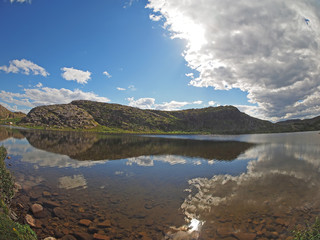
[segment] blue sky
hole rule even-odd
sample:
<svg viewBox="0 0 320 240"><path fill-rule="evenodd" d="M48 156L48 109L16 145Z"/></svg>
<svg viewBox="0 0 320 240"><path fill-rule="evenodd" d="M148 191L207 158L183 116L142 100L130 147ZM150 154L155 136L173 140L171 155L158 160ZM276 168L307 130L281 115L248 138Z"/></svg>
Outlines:
<svg viewBox="0 0 320 240"><path fill-rule="evenodd" d="M216 0L204 0L201 5L194 1L160 0L76 0L53 1L45 0L0 0L0 75L1 87L0 104L12 110L21 110L27 112L33 107L45 104L67 103L75 99L86 99L128 105L136 107L169 110L225 105L233 105L254 116L275 120L297 117L309 117L320 114L319 104L319 64L314 55L319 52L319 35L314 31L319 23L319 16L314 9L320 9L316 1L294 1L289 5L283 4L279 7L276 0L270 2L274 4L256 3L250 0L240 2L231 7ZM290 44L292 35L298 29L302 33L297 38L297 42ZM286 38L280 43L269 34L278 34ZM309 59L302 63L298 60L307 55ZM304 16L309 18L311 23L306 23ZM250 20L254 11L256 19ZM287 24L284 31L281 24ZM263 13L262 9L267 9L267 14ZM296 2L300 9L294 8ZM283 11L274 11L280 7ZM295 82L299 86L293 87ZM290 50L292 55L287 54Z"/></svg>

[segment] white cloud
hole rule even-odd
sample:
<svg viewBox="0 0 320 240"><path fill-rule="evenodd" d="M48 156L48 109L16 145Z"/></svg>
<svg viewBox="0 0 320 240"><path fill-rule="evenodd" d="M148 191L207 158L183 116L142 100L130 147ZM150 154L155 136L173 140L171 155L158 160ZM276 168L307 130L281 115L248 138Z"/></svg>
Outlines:
<svg viewBox="0 0 320 240"><path fill-rule="evenodd" d="M111 74L106 71L104 71L103 74L107 76L109 78L113 77L110 75Z"/></svg>
<svg viewBox="0 0 320 240"><path fill-rule="evenodd" d="M125 91L126 89L125 88L117 87L116 89L120 91Z"/></svg>
<svg viewBox="0 0 320 240"><path fill-rule="evenodd" d="M209 101L208 104L210 106L214 106L218 104L214 101Z"/></svg>
<svg viewBox="0 0 320 240"><path fill-rule="evenodd" d="M42 67L30 61L25 59L20 59L22 60L13 60L9 62L9 66L0 66L0 70L1 70L7 73L21 73L27 75L28 75L31 73L34 75L41 75L45 77L49 75L49 73Z"/></svg>
<svg viewBox="0 0 320 240"><path fill-rule="evenodd" d="M194 101L193 104L200 105L204 102L200 100L197 101Z"/></svg>
<svg viewBox="0 0 320 240"><path fill-rule="evenodd" d="M152 21L159 21L163 18L161 17L163 16L159 15L150 14L149 17Z"/></svg>
<svg viewBox="0 0 320 240"><path fill-rule="evenodd" d="M78 70L78 69L64 67L60 69L65 72L62 73L62 77L66 80L71 81L75 81L78 83L83 84L87 84L88 80L92 79L91 78L91 72L87 71Z"/></svg>
<svg viewBox="0 0 320 240"><path fill-rule="evenodd" d="M126 99L129 101L129 106L145 109L150 109L154 108L155 100L154 98L141 98L136 100L135 101L133 97L131 98Z"/></svg>
<svg viewBox="0 0 320 240"><path fill-rule="evenodd" d="M164 102L160 104L156 104L154 98L141 98L136 100L132 97L127 99L129 102L129 106L135 107L143 109L149 109L164 110L168 111L179 110L183 107L187 105L196 104L202 104L202 101L186 102L172 101L168 102Z"/></svg>
<svg viewBox="0 0 320 240"><path fill-rule="evenodd" d="M181 102L175 101L171 101L169 102L165 102L161 104L156 104L155 107L157 110L164 110L169 111L178 110L187 105L191 103L187 102Z"/></svg>
<svg viewBox="0 0 320 240"><path fill-rule="evenodd" d="M36 85L35 86L39 88L40 88L44 85L40 82Z"/></svg>
<svg viewBox="0 0 320 240"><path fill-rule="evenodd" d="M31 0L10 0L11 3L15 2L22 3L27 3L31 4Z"/></svg>
<svg viewBox="0 0 320 240"><path fill-rule="evenodd" d="M63 88L60 89L44 87L42 88L28 89L24 89L24 93L17 93L7 92L2 90L0 93L0 99L7 103L15 104L19 106L26 106L30 108L41 105L62 104L69 103L74 100L89 100L103 102L109 102L110 100L105 97L100 97L96 94L92 92L84 92L78 89L72 90L67 89Z"/></svg>
<svg viewBox="0 0 320 240"><path fill-rule="evenodd" d="M320 60L319 56L320 46L320 4L315 0L300 0L284 1L272 0L266 1L244 0L239 1L227 0L223 1L215 0L203 0L200 5L195 1L165 0L150 0L147 7L153 9L154 13L162 15L165 20L164 26L172 34L172 38L179 38L187 41L187 45L183 55L190 68L199 72L199 76L187 75L191 78L190 85L198 87L213 87L217 89L226 89L237 88L247 92L249 101L257 104L263 116L268 119L295 116L308 117L320 114L320 100L319 96L320 90L319 78L320 72ZM310 19L309 25L305 23L305 18Z"/></svg>

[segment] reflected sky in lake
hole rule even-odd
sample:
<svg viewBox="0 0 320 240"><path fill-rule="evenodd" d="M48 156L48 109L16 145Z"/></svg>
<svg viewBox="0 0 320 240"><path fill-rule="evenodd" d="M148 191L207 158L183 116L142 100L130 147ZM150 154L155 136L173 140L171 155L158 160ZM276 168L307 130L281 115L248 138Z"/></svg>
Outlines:
<svg viewBox="0 0 320 240"><path fill-rule="evenodd" d="M147 217L156 220L168 239L193 238L205 239L226 237L248 232L256 234L256 237L268 237L268 232L276 232L280 235L287 236L291 228L307 219L313 219L320 214L320 194L318 190L320 186L320 136L317 132L228 136L187 136L110 136L94 134L45 132L0 128L1 142L7 149L14 161L11 168L22 182L28 182L31 189L42 183L52 189L80 194L85 192L90 197L94 197L97 204L105 207L105 193L113 201L119 202L124 216L116 216L119 220L128 215L136 216L142 213L141 227ZM154 207L150 212L151 206L162 206L161 211ZM267 219L262 224L262 219ZM279 222L284 223L280 227Z"/></svg>

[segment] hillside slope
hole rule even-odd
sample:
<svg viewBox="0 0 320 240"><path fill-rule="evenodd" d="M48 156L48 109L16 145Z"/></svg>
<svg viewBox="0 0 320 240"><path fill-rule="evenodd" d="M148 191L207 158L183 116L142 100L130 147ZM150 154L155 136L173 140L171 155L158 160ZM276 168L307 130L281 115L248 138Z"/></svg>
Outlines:
<svg viewBox="0 0 320 240"><path fill-rule="evenodd" d="M269 132L275 131L275 125L270 122L254 118L244 113L240 112L237 108L230 106L211 107L200 109L192 109L177 111L144 110L137 108L116 104L112 104L83 100L79 100L66 104L43 106L37 107L31 110L21 123L33 126L37 126L59 128L67 128L82 129L93 128L100 125L116 131L149 132L170 132L227 133L231 134L238 133Z"/></svg>
<svg viewBox="0 0 320 240"><path fill-rule="evenodd" d="M0 106L0 119L2 120L16 118L22 118L26 116L27 115L21 112L12 112L10 111L6 108L1 105Z"/></svg>

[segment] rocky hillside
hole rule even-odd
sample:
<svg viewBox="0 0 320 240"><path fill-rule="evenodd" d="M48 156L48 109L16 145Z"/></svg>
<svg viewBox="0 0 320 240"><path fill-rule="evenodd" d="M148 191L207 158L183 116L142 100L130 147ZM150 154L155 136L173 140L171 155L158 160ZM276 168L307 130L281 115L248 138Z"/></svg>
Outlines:
<svg viewBox="0 0 320 240"><path fill-rule="evenodd" d="M28 113L26 117L21 120L20 124L25 124L31 126L51 127L60 128L66 128L79 129L77 128L86 129L96 127L98 124L89 113L84 110L80 108L75 105L69 104L60 104L62 105L57 105L41 106L34 108Z"/></svg>
<svg viewBox="0 0 320 240"><path fill-rule="evenodd" d="M142 110L142 109L116 104L112 104L82 100L78 100L67 104L44 106L37 107L31 110L26 117L22 119L21 124L26 124L30 126L37 126L55 128L87 129L99 127L99 129L118 132L124 131L137 132L178 132L228 134L255 133L281 132L316 130L320 130L320 117L306 120L294 120L276 123L277 124L251 117L232 106L227 106L211 107L199 109L192 109L176 111Z"/></svg>
<svg viewBox="0 0 320 240"><path fill-rule="evenodd" d="M0 106L0 120L10 119L15 118L22 118L26 116L27 115L21 112L12 112L7 109L1 105Z"/></svg>
<svg viewBox="0 0 320 240"><path fill-rule="evenodd" d="M193 109L178 111L169 111L145 110L116 104L112 104L81 100L67 104L44 106L37 107L31 110L25 118L20 123L35 126L62 128L84 129L93 128L100 125L117 131L122 131L124 130L138 132L184 132L229 133L241 133L264 132L274 131L274 125L270 122L250 117L249 115L241 112L236 107L228 106L212 107L200 109Z"/></svg>
<svg viewBox="0 0 320 240"><path fill-rule="evenodd" d="M230 106L211 107L200 109L193 109L177 111L144 110L136 108L115 104L111 104L80 100L70 103L87 111L101 125L114 128L137 131L159 131L170 132L174 131L193 132L226 133L236 133L261 132L270 131L273 127L273 123L253 118L244 113L240 112L237 108Z"/></svg>

